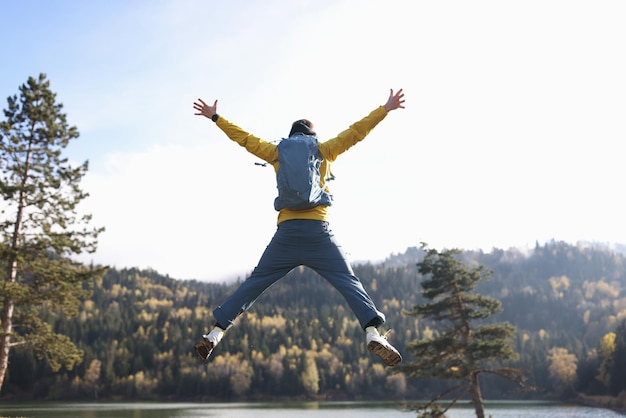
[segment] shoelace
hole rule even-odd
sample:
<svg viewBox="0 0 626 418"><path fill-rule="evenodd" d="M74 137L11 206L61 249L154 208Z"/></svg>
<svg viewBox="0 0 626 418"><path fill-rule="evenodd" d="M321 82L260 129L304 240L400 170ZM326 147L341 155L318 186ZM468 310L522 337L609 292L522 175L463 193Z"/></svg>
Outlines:
<svg viewBox="0 0 626 418"><path fill-rule="evenodd" d="M382 338L385 338L383 339L388 340L388 337L387 337L393 330L394 329L390 329L386 331L384 335L382 335Z"/></svg>

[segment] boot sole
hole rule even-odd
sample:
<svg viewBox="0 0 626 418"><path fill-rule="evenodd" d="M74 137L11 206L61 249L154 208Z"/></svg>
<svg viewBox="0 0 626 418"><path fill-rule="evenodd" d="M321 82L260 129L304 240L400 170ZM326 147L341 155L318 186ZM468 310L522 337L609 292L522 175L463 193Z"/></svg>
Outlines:
<svg viewBox="0 0 626 418"><path fill-rule="evenodd" d="M194 349L197 355L201 360L206 361L209 357L214 347L212 342L207 341L203 339L194 346Z"/></svg>
<svg viewBox="0 0 626 418"><path fill-rule="evenodd" d="M382 344L376 341L371 341L367 346L369 351L373 354L381 358L384 363L388 366L394 366L398 364L402 361L402 357L396 352L386 347Z"/></svg>

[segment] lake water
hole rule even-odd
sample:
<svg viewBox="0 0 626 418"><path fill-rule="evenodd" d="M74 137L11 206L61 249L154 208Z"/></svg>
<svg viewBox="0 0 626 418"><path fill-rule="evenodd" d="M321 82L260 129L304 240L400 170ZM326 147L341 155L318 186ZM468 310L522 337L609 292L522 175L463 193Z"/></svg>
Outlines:
<svg viewBox="0 0 626 418"><path fill-rule="evenodd" d="M16 417L33 418L186 418L216 417L233 418L291 418L295 416L305 418L345 418L349 417L384 418L408 418L417 416L415 411L402 411L396 403L351 402L253 403L65 403L10 403L2 402L0 406L0 418ZM527 402L517 403L486 403L486 416L496 418L516 418L520 417L545 418L615 418L626 416L609 410L542 402ZM459 407L447 412L448 418L475 418L474 410L468 407Z"/></svg>

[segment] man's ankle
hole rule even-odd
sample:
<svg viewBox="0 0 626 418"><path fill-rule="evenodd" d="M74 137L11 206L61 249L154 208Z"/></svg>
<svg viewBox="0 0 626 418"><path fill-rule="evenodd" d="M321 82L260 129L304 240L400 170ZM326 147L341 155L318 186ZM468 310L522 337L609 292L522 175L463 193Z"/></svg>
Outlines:
<svg viewBox="0 0 626 418"><path fill-rule="evenodd" d="M216 345L220 342L223 337L225 330L218 326L215 326L208 334L204 335L203 334L203 338L211 342L215 345Z"/></svg>
<svg viewBox="0 0 626 418"><path fill-rule="evenodd" d="M367 326L365 330L367 334L368 333L375 335L380 335L378 329L374 326L369 326L368 328Z"/></svg>

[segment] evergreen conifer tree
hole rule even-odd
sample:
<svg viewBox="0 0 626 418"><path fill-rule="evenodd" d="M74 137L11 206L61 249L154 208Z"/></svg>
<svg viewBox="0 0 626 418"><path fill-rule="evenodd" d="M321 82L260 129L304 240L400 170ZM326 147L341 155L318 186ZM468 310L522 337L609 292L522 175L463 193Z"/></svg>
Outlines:
<svg viewBox="0 0 626 418"><path fill-rule="evenodd" d="M423 296L428 302L413 307L407 315L434 320L439 331L430 339L412 341L406 348L413 353L416 360L400 366L396 369L416 378L433 378L456 381L454 385L426 404L415 405L422 417L441 416L460 399L469 396L478 418L484 418L484 406L478 377L485 373L494 374L523 383L523 371L513 368L496 366L497 361L515 359L516 355L512 347L515 328L508 323L489 323L483 320L502 310L500 301L474 292L478 282L489 278L491 272L480 266L470 269L459 258L461 251L454 249L440 252L424 247L425 253L423 260L417 264L419 273L428 278L421 283ZM450 397L451 401L446 407L437 401Z"/></svg>
<svg viewBox="0 0 626 418"><path fill-rule="evenodd" d="M11 348L32 349L39 358L45 358L54 371L62 367L71 368L82 360L82 354L67 336L55 333L51 325L41 319L42 310L70 315L77 314L79 297L85 296L84 282L102 273L102 269L86 267L71 258L79 253L95 251L98 234L104 229L89 227L91 215L79 215L77 205L88 195L81 190L79 183L88 169L87 161L75 167L61 154L70 141L80 136L76 128L68 125L62 104L56 103L56 95L51 90L44 73L37 78L30 77L19 89L21 95L8 97L8 108L4 110L5 120L0 121L0 249L0 391L5 380Z"/></svg>
<svg viewBox="0 0 626 418"><path fill-rule="evenodd" d="M610 393L614 396L623 396L626 392L626 320L622 320L615 332L615 346L610 359L609 388Z"/></svg>

